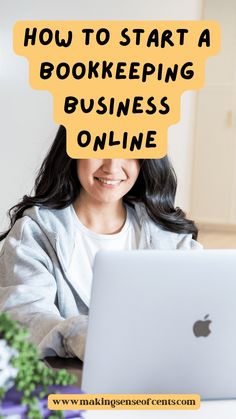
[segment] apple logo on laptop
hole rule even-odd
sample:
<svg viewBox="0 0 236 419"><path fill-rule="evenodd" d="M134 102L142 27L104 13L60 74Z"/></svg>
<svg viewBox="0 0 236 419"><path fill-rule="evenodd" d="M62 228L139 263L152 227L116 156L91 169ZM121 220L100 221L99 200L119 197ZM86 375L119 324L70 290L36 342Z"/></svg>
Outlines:
<svg viewBox="0 0 236 419"><path fill-rule="evenodd" d="M204 318L204 320L199 320L194 323L193 328L193 332L196 337L207 337L211 332L211 330L209 328L209 326L211 322L211 320L207 320L209 316L209 314L207 314Z"/></svg>

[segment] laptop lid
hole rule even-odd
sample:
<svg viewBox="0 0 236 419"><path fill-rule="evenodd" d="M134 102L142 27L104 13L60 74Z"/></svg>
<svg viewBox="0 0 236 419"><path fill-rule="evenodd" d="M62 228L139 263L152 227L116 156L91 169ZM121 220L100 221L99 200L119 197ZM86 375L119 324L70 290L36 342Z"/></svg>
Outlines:
<svg viewBox="0 0 236 419"><path fill-rule="evenodd" d="M94 275L82 383L82 389L89 393L199 393L202 399L227 398L236 397L236 250L172 251L140 250L138 251L102 251L97 254L94 267Z"/></svg>

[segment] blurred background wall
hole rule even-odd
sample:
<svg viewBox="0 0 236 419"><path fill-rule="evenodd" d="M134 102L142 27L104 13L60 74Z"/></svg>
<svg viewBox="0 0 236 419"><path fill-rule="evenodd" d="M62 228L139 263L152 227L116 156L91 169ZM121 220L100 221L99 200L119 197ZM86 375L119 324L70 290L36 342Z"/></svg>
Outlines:
<svg viewBox="0 0 236 419"><path fill-rule="evenodd" d="M214 19L220 23L222 35L221 44L221 50L219 54L209 59L206 68L206 81L204 89L198 91L197 96L193 157L189 213L192 218L197 221L200 229L200 240L208 247L236 247L236 4L235 0L227 0L223 2L219 0L203 0L203 18L207 20Z"/></svg>

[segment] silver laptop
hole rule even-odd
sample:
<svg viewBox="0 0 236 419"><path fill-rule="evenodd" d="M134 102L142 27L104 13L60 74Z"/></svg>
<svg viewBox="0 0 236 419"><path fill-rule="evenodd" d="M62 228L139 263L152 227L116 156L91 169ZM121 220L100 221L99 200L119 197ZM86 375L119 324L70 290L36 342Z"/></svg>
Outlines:
<svg viewBox="0 0 236 419"><path fill-rule="evenodd" d="M143 251L99 252L95 258L94 273L82 383L82 389L89 393L199 393L202 399L236 398L236 250L170 251Z"/></svg>

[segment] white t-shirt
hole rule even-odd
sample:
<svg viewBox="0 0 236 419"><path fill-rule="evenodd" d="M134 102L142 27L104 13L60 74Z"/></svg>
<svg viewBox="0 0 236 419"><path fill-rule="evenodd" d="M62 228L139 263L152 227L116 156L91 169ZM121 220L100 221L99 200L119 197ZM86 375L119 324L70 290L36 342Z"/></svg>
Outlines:
<svg viewBox="0 0 236 419"><path fill-rule="evenodd" d="M140 227L135 216L135 211L126 204L126 212L127 214L125 223L121 231L115 234L99 234L92 231L85 227L79 219L72 205L71 204L71 209L76 231L76 243L69 268L69 274L72 279L73 277L73 282L79 281L80 293L81 297L87 306L89 306L92 282L92 270L95 256L98 250L130 250L137 249L139 245L140 235Z"/></svg>

